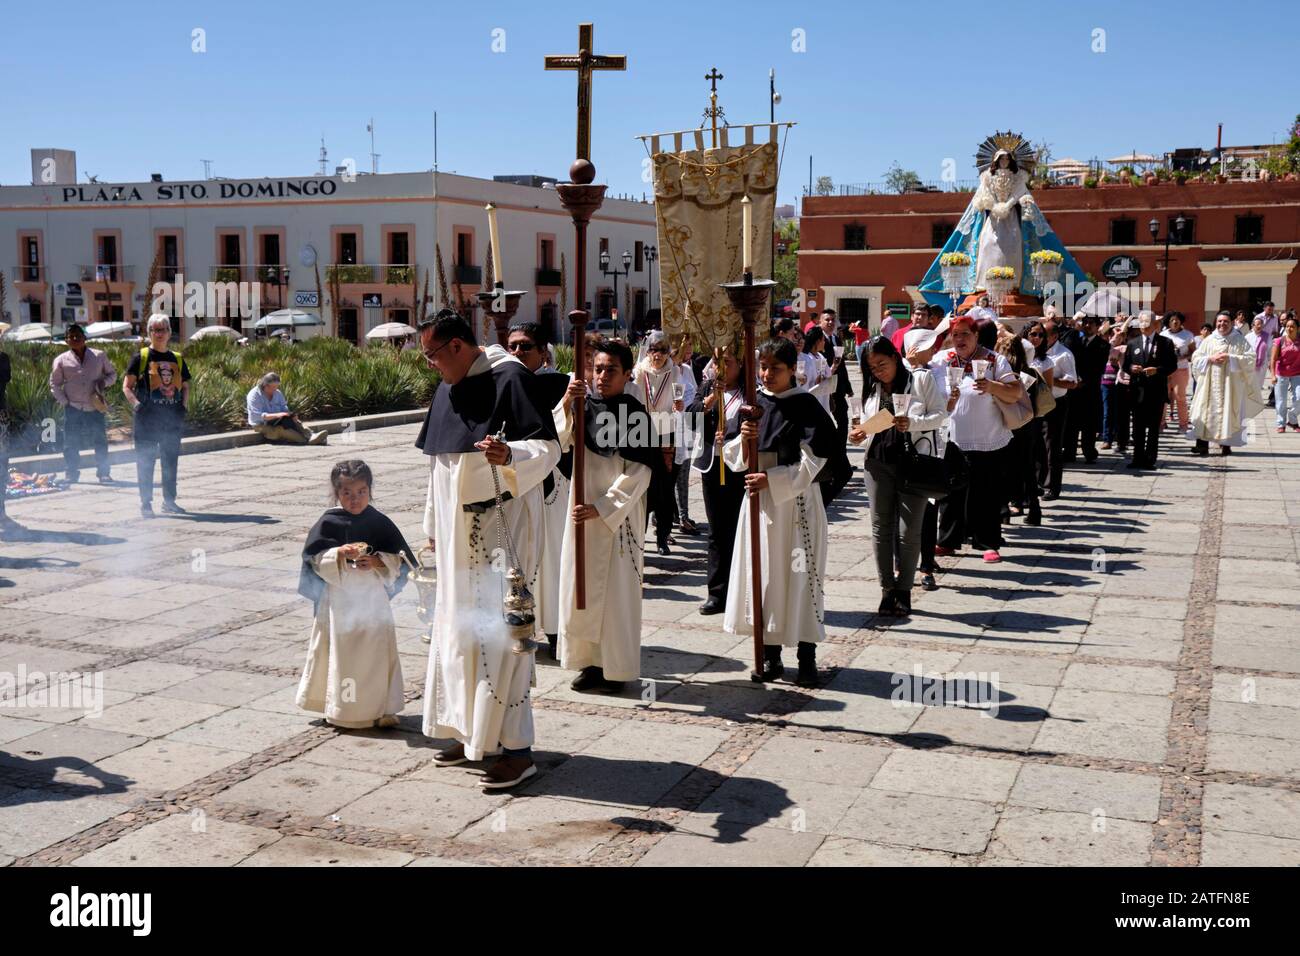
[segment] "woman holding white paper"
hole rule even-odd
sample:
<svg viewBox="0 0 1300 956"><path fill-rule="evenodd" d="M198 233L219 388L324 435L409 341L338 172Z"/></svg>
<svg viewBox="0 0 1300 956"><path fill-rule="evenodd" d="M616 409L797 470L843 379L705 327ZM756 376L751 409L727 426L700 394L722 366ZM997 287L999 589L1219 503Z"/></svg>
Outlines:
<svg viewBox="0 0 1300 956"><path fill-rule="evenodd" d="M853 427L848 440L860 445L874 430L871 419L882 412L893 417L892 426L872 435L866 458L865 480L871 508L874 552L883 595L878 613L888 616L910 615L911 593L921 552L922 529L928 498L901 491L897 471L906 435L919 453L938 456L939 448L938 430L957 401L957 388L945 397L928 368L909 371L891 342L881 336L872 341L864 355L864 424Z"/></svg>

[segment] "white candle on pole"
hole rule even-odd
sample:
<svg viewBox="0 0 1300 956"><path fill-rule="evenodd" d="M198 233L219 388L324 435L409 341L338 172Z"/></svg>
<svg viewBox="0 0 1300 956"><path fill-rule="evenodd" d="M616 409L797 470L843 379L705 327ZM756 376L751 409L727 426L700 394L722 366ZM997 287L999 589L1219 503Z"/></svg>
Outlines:
<svg viewBox="0 0 1300 956"><path fill-rule="evenodd" d="M504 268L495 206L489 202L486 207L489 223L489 231L493 260L493 284L504 284Z"/></svg>
<svg viewBox="0 0 1300 956"><path fill-rule="evenodd" d="M752 271L752 203L747 194L741 201L742 215L742 271L746 273Z"/></svg>

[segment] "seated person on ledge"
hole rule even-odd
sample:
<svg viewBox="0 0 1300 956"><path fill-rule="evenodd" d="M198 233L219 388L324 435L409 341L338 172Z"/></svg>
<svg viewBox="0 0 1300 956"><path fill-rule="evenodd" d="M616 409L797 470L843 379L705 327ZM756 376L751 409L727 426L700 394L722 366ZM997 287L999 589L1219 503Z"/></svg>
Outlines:
<svg viewBox="0 0 1300 956"><path fill-rule="evenodd" d="M289 409L286 398L280 390L280 376L275 372L268 372L261 378L256 386L249 391L246 397L247 420L250 427L270 441L298 444L325 445L328 437L327 431L310 432Z"/></svg>

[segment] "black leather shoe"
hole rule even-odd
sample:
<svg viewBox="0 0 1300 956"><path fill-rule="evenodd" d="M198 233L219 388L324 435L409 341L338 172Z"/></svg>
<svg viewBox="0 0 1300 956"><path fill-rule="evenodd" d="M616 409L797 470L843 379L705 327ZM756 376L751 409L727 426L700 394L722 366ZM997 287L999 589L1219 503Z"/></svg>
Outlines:
<svg viewBox="0 0 1300 956"><path fill-rule="evenodd" d="M899 609L894 590L884 591L877 613L882 616L889 617L898 616Z"/></svg>
<svg viewBox="0 0 1300 956"><path fill-rule="evenodd" d="M1036 527L1041 525L1041 512L1033 511L1026 515L1022 523L1027 526L1034 526Z"/></svg>
<svg viewBox="0 0 1300 956"><path fill-rule="evenodd" d="M699 613L704 616L715 615L725 611L725 604L712 598L708 598L699 608Z"/></svg>
<svg viewBox="0 0 1300 956"><path fill-rule="evenodd" d="M781 658L781 648L778 646L764 647L764 660L762 670L757 673L751 673L751 679L761 682L769 682L778 680L784 673L784 668Z"/></svg>
<svg viewBox="0 0 1300 956"><path fill-rule="evenodd" d="M659 555L664 556L670 555L671 552L667 544L659 543L656 550Z"/></svg>
<svg viewBox="0 0 1300 956"><path fill-rule="evenodd" d="M910 591L906 591L901 589L897 589L893 592L898 610L898 616L910 616L911 612L911 596Z"/></svg>
<svg viewBox="0 0 1300 956"><path fill-rule="evenodd" d="M922 589L928 591L935 591L939 589L935 579L934 575L929 573L922 574L921 583Z"/></svg>
<svg viewBox="0 0 1300 956"><path fill-rule="evenodd" d="M1051 501L1059 499L1060 495L1060 491L1049 491L1042 495L1040 500Z"/></svg>
<svg viewBox="0 0 1300 956"><path fill-rule="evenodd" d="M581 691L597 688L606 683L602 668L592 665L582 669L570 685L572 690Z"/></svg>

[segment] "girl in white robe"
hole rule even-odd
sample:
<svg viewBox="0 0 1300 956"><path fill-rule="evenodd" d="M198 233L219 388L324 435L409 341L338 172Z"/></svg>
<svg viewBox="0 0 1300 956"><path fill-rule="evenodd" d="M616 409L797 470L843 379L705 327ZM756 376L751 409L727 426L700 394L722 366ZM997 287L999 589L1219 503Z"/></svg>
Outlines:
<svg viewBox="0 0 1300 956"><path fill-rule="evenodd" d="M337 507L327 511L308 534L299 592L315 601L315 613L307 658L295 700L299 708L323 714L329 724L350 729L394 726L403 707L403 682L390 599L405 581L404 553L413 561L409 548L392 521L369 505L373 475L364 462L353 460L335 464L330 476Z"/></svg>
<svg viewBox="0 0 1300 956"><path fill-rule="evenodd" d="M815 645L825 638L823 577L827 556L827 521L822 495L814 483L834 451L837 436L833 420L809 393L793 383L798 354L790 341L770 340L759 349L759 376L762 387L757 398L764 418L742 425L741 434L724 445L724 460L733 472L749 471L745 481L751 495L758 494L761 514L759 549L762 559L762 604L765 653L764 680L774 680L782 674L781 648L797 645L799 666L797 684L814 686L817 679ZM753 548L748 507L741 508L731 569L723 628L734 634L750 633L753 625L751 553ZM758 437L758 462L749 463L745 442L754 435Z"/></svg>

